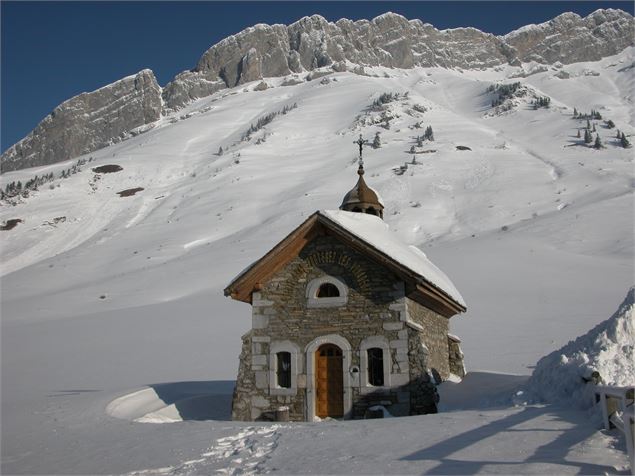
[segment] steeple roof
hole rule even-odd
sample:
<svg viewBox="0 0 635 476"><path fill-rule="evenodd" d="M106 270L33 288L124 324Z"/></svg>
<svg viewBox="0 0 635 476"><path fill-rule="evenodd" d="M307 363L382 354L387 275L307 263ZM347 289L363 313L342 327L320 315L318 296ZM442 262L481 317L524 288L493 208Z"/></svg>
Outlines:
<svg viewBox="0 0 635 476"><path fill-rule="evenodd" d="M340 206L340 210L355 212L372 214L383 218L383 212L384 206L376 191L367 185L363 177L364 173L362 153L362 147L365 142L361 135L356 143L359 145L359 166L357 172L359 176L357 183L345 196Z"/></svg>

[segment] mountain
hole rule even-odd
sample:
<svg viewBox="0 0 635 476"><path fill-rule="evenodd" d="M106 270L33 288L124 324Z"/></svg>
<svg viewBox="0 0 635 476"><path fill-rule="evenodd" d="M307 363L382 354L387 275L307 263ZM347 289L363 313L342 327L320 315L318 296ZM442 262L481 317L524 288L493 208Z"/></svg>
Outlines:
<svg viewBox="0 0 635 476"><path fill-rule="evenodd" d="M316 70L363 72L363 67L376 66L406 69L437 66L446 68L477 69L533 62L545 64L593 61L618 53L633 44L634 17L620 10L598 10L584 18L572 13L565 13L544 24L527 26L503 36L496 36L471 28L439 30L418 20L409 20L395 13L387 13L370 20L330 22L318 15L303 18L289 26L258 24L219 42L204 53L193 70L180 73L162 89L149 69L89 93L83 93L62 103L28 135L5 152L0 159L2 172L63 161L95 150L128 137L139 127L153 124L160 116L179 109L195 99L206 97L221 89L230 88L263 78L302 74Z"/></svg>
<svg viewBox="0 0 635 476"><path fill-rule="evenodd" d="M510 397L539 360L609 317L634 282L634 149L623 149L616 130L635 141L633 46L618 53L595 61L547 65L533 62L482 69L366 66L362 72L338 71L294 84L293 76L271 77L219 90L139 128L125 140L64 162L1 174L0 188L21 181L22 191L0 201L2 382L2 473L10 474L209 474L223 472L434 474L514 473L612 473L627 467L626 455L583 413L529 405L511 408ZM416 246L450 278L465 299L469 311L450 320L451 332L459 337L469 375L451 397L441 389L441 405L462 410L426 416L350 423L337 421L296 425L247 425L217 420L228 414L242 336L251 326L251 307L223 296L226 284L317 210L336 209L357 180L357 137L373 141L378 132L380 148L364 148L365 179L383 198L385 223L406 243ZM577 137L588 120L605 146L597 149ZM151 421L191 421L158 425L115 419L106 412L123 400L118 417ZM435 140L422 138L431 126Z"/></svg>

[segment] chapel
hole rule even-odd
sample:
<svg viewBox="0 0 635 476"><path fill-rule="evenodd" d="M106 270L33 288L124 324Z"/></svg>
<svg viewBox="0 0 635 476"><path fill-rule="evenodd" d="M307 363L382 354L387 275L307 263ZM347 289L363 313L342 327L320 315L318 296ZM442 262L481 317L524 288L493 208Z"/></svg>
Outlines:
<svg viewBox="0 0 635 476"><path fill-rule="evenodd" d="M448 277L417 248L402 243L383 220L384 204L376 192L365 183L362 155L363 141L359 138L358 182L345 196L338 210L317 210L267 253L238 275L225 289L225 295L252 305L252 329L243 335L238 374L232 402L232 419L246 421L274 419L281 407L287 410L290 421L313 421L319 418L365 418L379 408L396 417L437 412L438 398L435 385L455 374L462 377L465 373L459 339L449 333L449 318L466 310L465 302Z"/></svg>

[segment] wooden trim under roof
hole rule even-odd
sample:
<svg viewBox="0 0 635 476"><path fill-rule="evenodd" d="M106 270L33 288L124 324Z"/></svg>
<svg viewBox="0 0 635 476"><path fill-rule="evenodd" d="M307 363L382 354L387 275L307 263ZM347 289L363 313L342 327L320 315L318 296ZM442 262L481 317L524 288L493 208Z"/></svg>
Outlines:
<svg viewBox="0 0 635 476"><path fill-rule="evenodd" d="M234 279L224 290L225 296L230 296L234 299L249 303L251 303L251 295L255 288L260 287L263 282L270 276L276 272L297 255L310 240L317 235L317 230L315 226L317 219L318 212L315 212L306 220L276 245L260 259L255 262Z"/></svg>
<svg viewBox="0 0 635 476"><path fill-rule="evenodd" d="M407 293L408 297L448 318L458 313L466 311L466 308L421 276L408 268L397 262L388 255L374 247L362 239L353 234L343 227L323 216L319 215L329 227L329 231L334 231L336 236L338 236L349 244L353 248L377 262L378 264L386 266L412 286L413 292Z"/></svg>
<svg viewBox="0 0 635 476"><path fill-rule="evenodd" d="M407 283L407 296L423 305L448 318L460 312L464 312L466 308L417 274L347 230L318 211L313 214L260 259L254 263L233 280L224 290L225 296L229 295L234 299L251 303L252 292L257 289L273 274L298 255L305 245L318 235L327 233L333 235L364 255L394 272Z"/></svg>

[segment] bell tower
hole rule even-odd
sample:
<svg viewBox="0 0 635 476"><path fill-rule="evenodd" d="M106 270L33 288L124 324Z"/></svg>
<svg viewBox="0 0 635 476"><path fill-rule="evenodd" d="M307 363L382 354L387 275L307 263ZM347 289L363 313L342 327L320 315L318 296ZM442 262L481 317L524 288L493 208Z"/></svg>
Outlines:
<svg viewBox="0 0 635 476"><path fill-rule="evenodd" d="M359 165L357 173L359 177L356 185L345 196L340 206L340 210L374 215L383 219L383 214L384 206L377 194L373 189L366 184L364 177L363 157L362 156L363 146L366 142L361 135L355 143L359 145Z"/></svg>

